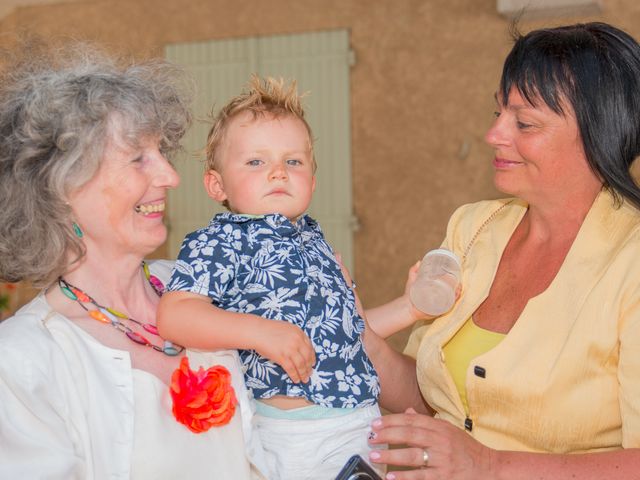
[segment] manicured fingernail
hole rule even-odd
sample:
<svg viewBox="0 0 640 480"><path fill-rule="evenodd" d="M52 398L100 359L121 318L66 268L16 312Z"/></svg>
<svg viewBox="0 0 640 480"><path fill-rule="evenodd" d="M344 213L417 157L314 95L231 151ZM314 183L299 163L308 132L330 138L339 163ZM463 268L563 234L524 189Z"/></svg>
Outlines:
<svg viewBox="0 0 640 480"><path fill-rule="evenodd" d="M379 419L375 419L372 423L372 426L375 427L380 427L382 424L382 420L378 418Z"/></svg>
<svg viewBox="0 0 640 480"><path fill-rule="evenodd" d="M369 454L369 458L374 461L379 460L381 456L379 452L377 451L373 451Z"/></svg>
<svg viewBox="0 0 640 480"><path fill-rule="evenodd" d="M370 430L368 437L369 440L375 440L373 439L377 438L377 434L375 432L371 431Z"/></svg>
<svg viewBox="0 0 640 480"><path fill-rule="evenodd" d="M396 478L395 474L391 473L388 473L385 478L388 480L395 480Z"/></svg>

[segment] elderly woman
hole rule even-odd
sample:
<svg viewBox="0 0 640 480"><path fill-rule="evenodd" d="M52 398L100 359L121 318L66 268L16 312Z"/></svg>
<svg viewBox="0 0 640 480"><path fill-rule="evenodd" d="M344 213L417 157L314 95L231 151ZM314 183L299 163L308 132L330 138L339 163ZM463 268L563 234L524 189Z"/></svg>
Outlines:
<svg viewBox="0 0 640 480"><path fill-rule="evenodd" d="M167 233L163 220L167 190L178 186L179 178L166 157L177 149L190 120L184 79L178 70L162 62L121 66L95 51L73 44L51 61L49 52L39 60L29 51L27 61L5 66L0 89L0 279L11 281L28 281L43 288L39 296L0 325L0 478L167 478L263 478L251 462L260 460L260 451L251 430L248 399L235 351L191 357L192 371L182 347L162 341L155 328L156 308L172 266L168 261L144 262L144 258L165 241Z"/></svg>
<svg viewBox="0 0 640 480"><path fill-rule="evenodd" d="M451 217L444 245L463 258L463 293L452 311L428 325L417 324L403 357L392 352L372 334L367 335L368 350L382 378L383 406L399 413L374 421L371 443L405 443L405 448L371 452L372 462L408 466L411 470L388 473L387 479L618 479L639 478L640 452L640 192L630 173L630 165L640 153L640 45L627 34L607 24L594 23L534 31L518 38L505 63L497 95L497 118L485 137L496 153L493 160L495 186L511 198L464 206Z"/></svg>

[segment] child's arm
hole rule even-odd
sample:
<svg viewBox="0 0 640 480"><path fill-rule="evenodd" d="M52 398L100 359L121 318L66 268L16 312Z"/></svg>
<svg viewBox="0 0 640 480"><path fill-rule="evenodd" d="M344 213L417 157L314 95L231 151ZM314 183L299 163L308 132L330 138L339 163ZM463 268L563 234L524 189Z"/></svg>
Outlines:
<svg viewBox="0 0 640 480"><path fill-rule="evenodd" d="M416 278L420 262L416 262L410 269L408 273L408 277L403 295L383 305L366 310L365 314L371 329L380 337L385 338L407 327L412 325L419 320L429 320L435 318L424 313L414 307L409 297L409 291Z"/></svg>
<svg viewBox="0 0 640 480"><path fill-rule="evenodd" d="M379 337L386 338L411 325L419 320L431 319L435 318L424 313L415 308L411 302L409 296L409 291L417 276L417 272L420 265L420 260L409 269L405 290L403 295L381 306L365 310L355 289L356 307L361 316L366 319L368 325L375 333ZM350 273L344 265L340 254L336 252L335 256L347 285L353 286L353 282Z"/></svg>
<svg viewBox="0 0 640 480"><path fill-rule="evenodd" d="M157 315L157 326L162 337L181 345L192 348L204 350L227 349L253 349L261 355L280 365L295 383L308 382L315 360L315 353L309 338L300 328L285 321L271 320L255 315L228 311L213 305L208 297L190 292L170 291L161 297Z"/></svg>
<svg viewBox="0 0 640 480"><path fill-rule="evenodd" d="M383 305L366 310L366 317L373 331L382 338L387 338L392 335L420 320L430 320L435 318L417 310L413 306L405 294Z"/></svg>

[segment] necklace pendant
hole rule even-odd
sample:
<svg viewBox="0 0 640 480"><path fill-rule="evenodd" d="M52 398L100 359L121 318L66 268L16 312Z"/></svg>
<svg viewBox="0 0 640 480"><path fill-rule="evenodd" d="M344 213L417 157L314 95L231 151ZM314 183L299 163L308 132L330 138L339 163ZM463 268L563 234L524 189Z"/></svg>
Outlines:
<svg viewBox="0 0 640 480"><path fill-rule="evenodd" d="M127 337L136 343L143 345L150 345L150 342L143 336L135 332L131 331L126 331L125 333Z"/></svg>
<svg viewBox="0 0 640 480"><path fill-rule="evenodd" d="M89 316L94 319L103 323L112 323L112 321L103 313L98 310L89 310L88 312Z"/></svg>
<svg viewBox="0 0 640 480"><path fill-rule="evenodd" d="M164 340L164 344L163 349L162 348L163 353L169 356L177 356L181 351L181 350L177 348L169 341Z"/></svg>
<svg viewBox="0 0 640 480"><path fill-rule="evenodd" d="M115 327L119 322L116 316L112 313L110 311L108 308L99 307L100 312L102 312L111 322Z"/></svg>
<svg viewBox="0 0 640 480"><path fill-rule="evenodd" d="M159 336L159 334L156 326L149 324L143 324L142 326L145 331L154 335Z"/></svg>
<svg viewBox="0 0 640 480"><path fill-rule="evenodd" d="M80 290L76 288L72 287L70 287L70 288L73 293L77 298L78 301L85 303L94 303L90 297Z"/></svg>
<svg viewBox="0 0 640 480"><path fill-rule="evenodd" d="M149 282L155 290L158 295L160 296L164 293L165 287L163 283L156 277L153 275L149 275L148 280Z"/></svg>
<svg viewBox="0 0 640 480"><path fill-rule="evenodd" d="M120 318L126 319L130 318L128 316L116 310L109 307L106 307L106 310L113 315Z"/></svg>
<svg viewBox="0 0 640 480"><path fill-rule="evenodd" d="M64 286L61 285L60 288L64 295L71 299L72 300L76 301L79 299L78 298L68 287Z"/></svg>

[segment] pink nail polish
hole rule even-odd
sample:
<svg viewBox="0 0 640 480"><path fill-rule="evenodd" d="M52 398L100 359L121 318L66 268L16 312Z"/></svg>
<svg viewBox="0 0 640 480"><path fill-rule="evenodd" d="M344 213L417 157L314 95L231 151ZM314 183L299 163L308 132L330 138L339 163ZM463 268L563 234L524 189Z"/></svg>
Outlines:
<svg viewBox="0 0 640 480"><path fill-rule="evenodd" d="M387 479L385 480L395 480L396 478L395 474L391 473L388 473L385 478Z"/></svg>
<svg viewBox="0 0 640 480"><path fill-rule="evenodd" d="M377 427L381 426L382 424L382 422L380 418L376 419L372 422L372 426Z"/></svg>

